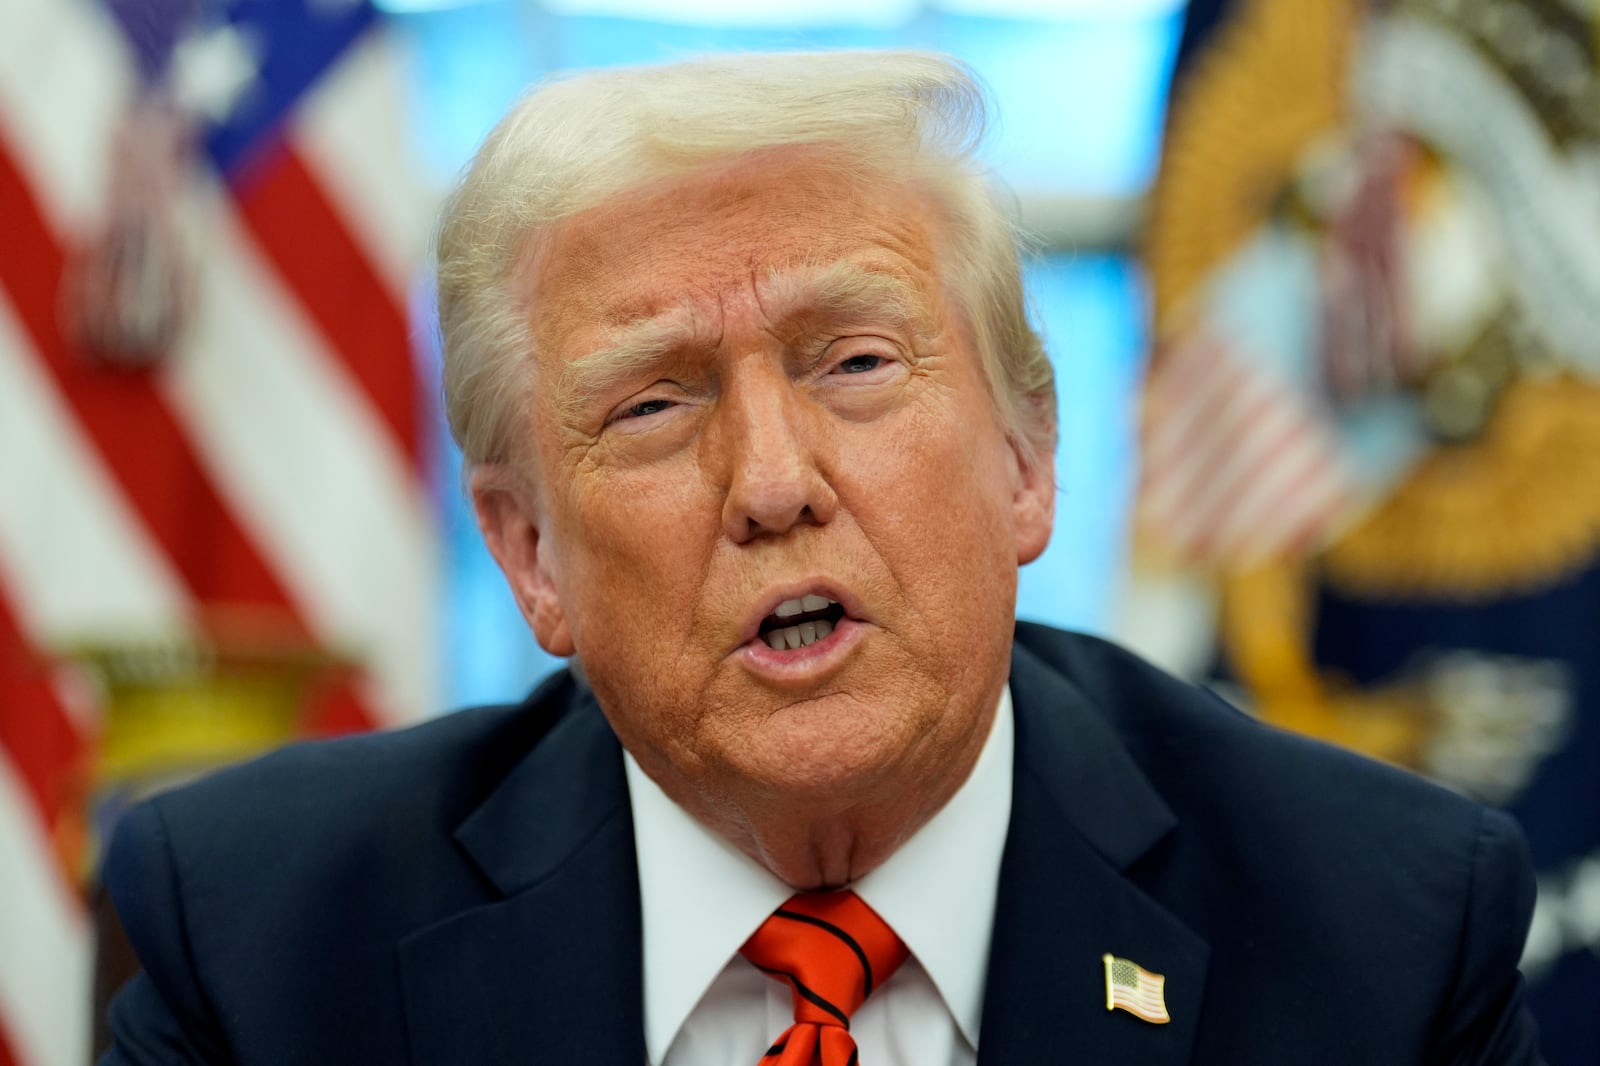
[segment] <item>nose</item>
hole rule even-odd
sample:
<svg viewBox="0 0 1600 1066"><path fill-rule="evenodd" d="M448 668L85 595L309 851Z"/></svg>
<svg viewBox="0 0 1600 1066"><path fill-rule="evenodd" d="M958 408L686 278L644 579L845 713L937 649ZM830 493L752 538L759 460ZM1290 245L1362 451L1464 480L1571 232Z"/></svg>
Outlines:
<svg viewBox="0 0 1600 1066"><path fill-rule="evenodd" d="M838 498L818 462L817 449L827 428L819 423L823 416L800 394L795 384L779 368L765 367L731 381L721 397L717 417L719 431L712 447L719 448L727 485L722 518L726 536L741 545L761 537L782 535L800 525L823 525L833 520Z"/></svg>

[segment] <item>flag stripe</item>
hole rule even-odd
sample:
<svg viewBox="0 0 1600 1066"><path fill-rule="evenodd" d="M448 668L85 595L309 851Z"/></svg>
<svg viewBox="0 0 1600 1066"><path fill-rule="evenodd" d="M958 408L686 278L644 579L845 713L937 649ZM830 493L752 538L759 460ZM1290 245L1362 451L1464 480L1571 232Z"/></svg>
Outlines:
<svg viewBox="0 0 1600 1066"><path fill-rule="evenodd" d="M306 167L358 244L365 250L397 306L407 306L417 282L417 266L426 257L439 193L420 178L397 102L405 96L403 63L384 26L366 34L345 54L293 117L289 135Z"/></svg>
<svg viewBox="0 0 1600 1066"><path fill-rule="evenodd" d="M84 773L85 739L54 693L49 663L34 655L24 642L7 605L0 600L0 752L10 757L19 789L26 794L41 825L52 825L65 804L82 797L74 787L74 775Z"/></svg>
<svg viewBox="0 0 1600 1066"><path fill-rule="evenodd" d="M1110 994L1112 1007L1119 1006L1146 1020L1157 1022L1171 1021L1164 1000L1165 976L1151 973L1125 960L1118 960L1116 966L1119 971L1125 967L1129 972L1110 978Z"/></svg>
<svg viewBox="0 0 1600 1066"><path fill-rule="evenodd" d="M4 289L0 287L0 484L5 486L5 505L0 507L0 584L17 604L19 624L34 646L53 646L132 628L162 632L183 629L188 607L182 583L132 512L114 479L84 437L35 355Z"/></svg>
<svg viewBox="0 0 1600 1066"><path fill-rule="evenodd" d="M1226 551L1247 540L1254 541L1260 551L1271 552L1282 547L1288 534L1296 529L1306 513L1336 491L1337 479L1331 456L1317 435L1309 433L1286 444L1235 503L1231 512L1205 532L1199 542L1203 552Z"/></svg>
<svg viewBox="0 0 1600 1066"><path fill-rule="evenodd" d="M1165 518L1180 539L1203 552L1206 545L1224 540L1217 535L1227 528L1231 517L1254 494L1256 485L1281 463L1281 450L1297 448L1307 428L1296 412L1282 404L1263 407L1253 426L1226 440L1226 447L1219 449L1211 465L1215 473L1207 479L1196 478L1188 487L1188 497Z"/></svg>
<svg viewBox="0 0 1600 1066"><path fill-rule="evenodd" d="M79 899L65 888L51 845L23 792L10 757L0 751L0 854L7 858L0 866L0 957L0 1025L10 1037L14 1055L29 1066L79 1066L89 1060L89 1031L85 1024L90 996L92 953L87 916Z"/></svg>
<svg viewBox="0 0 1600 1066"><path fill-rule="evenodd" d="M10 291L30 338L82 428L127 495L143 523L200 603L284 607L286 621L308 634L303 619L280 582L224 504L190 443L148 377L136 374L109 374L77 364L59 330L56 318L65 257L46 228L33 199L0 138L0 216L10 220L8 254L0 257L0 286ZM357 695L333 702L342 718L371 726L378 720Z"/></svg>
<svg viewBox="0 0 1600 1066"><path fill-rule="evenodd" d="M213 184L192 197L209 268L201 282L190 346L204 357L177 360L167 376L167 398L223 496L309 620L314 631L333 647L358 648L373 670L385 721L411 720L425 711L424 702L433 685L428 628L417 621L428 616L436 561L429 536L428 502L418 482L349 378L339 371L324 339L234 214L226 190ZM401 358L400 373L411 373Z"/></svg>
<svg viewBox="0 0 1600 1066"><path fill-rule="evenodd" d="M1153 513L1166 515L1169 520L1194 514L1197 507L1215 507L1218 497L1225 498L1236 483L1223 475L1242 466L1252 467L1266 457L1248 446L1248 437L1259 432L1275 433L1284 412L1267 391L1254 383L1244 382L1210 415L1211 427L1188 437L1182 451L1175 450L1171 462L1152 469L1148 506Z"/></svg>
<svg viewBox="0 0 1600 1066"><path fill-rule="evenodd" d="M1238 427L1257 418L1274 397L1274 391L1259 373L1249 373L1241 361L1225 354L1214 340L1199 339L1182 347L1173 357L1175 362L1157 368L1149 387L1151 397L1146 422L1147 452L1145 467L1150 488L1181 496L1188 482L1208 469L1218 447L1227 447ZM1203 377L1190 385L1194 367L1203 367ZM1204 465L1197 460L1197 449L1209 448Z"/></svg>
<svg viewBox="0 0 1600 1066"><path fill-rule="evenodd" d="M1305 484L1277 501L1273 524L1240 530L1237 535L1238 553L1241 559L1254 562L1270 556L1309 551L1328 536L1331 529L1353 512L1355 501L1343 479L1326 469L1305 477Z"/></svg>
<svg viewBox="0 0 1600 1066"><path fill-rule="evenodd" d="M134 503L144 523L197 596L207 600L244 603L285 603L284 591L222 505L174 420L143 375L95 373L77 363L59 330L56 318L65 266L63 253L50 235L3 142L0 142L0 214L10 218L7 254L0 257L0 285L9 290L30 338L85 431Z"/></svg>
<svg viewBox="0 0 1600 1066"><path fill-rule="evenodd" d="M124 39L94 0L5 0L0 6L0 132L10 134L14 143L29 149L19 160L54 229L99 216L110 176L109 139L117 127L132 89L133 76ZM0 225L7 223L7 215L0 211Z"/></svg>
<svg viewBox="0 0 1600 1066"><path fill-rule="evenodd" d="M1182 461L1193 441L1207 429L1215 412L1237 396L1246 381L1236 361L1223 357L1215 343L1196 340L1170 359L1158 363L1148 387L1144 424L1146 433L1145 464L1152 474L1154 483L1159 483L1168 467Z"/></svg>
<svg viewBox="0 0 1600 1066"><path fill-rule="evenodd" d="M1173 343L1148 384L1144 435L1148 458L1142 476L1138 518L1181 558L1203 563L1226 559L1238 563L1280 551L1298 539L1315 535L1342 512L1348 493L1332 440L1300 398L1261 369L1225 349L1203 329Z"/></svg>
<svg viewBox="0 0 1600 1066"><path fill-rule="evenodd" d="M12 1052L4 1016L5 1011L3 1003L0 1003L0 1066L17 1066L21 1062Z"/></svg>
<svg viewBox="0 0 1600 1066"><path fill-rule="evenodd" d="M235 196L240 215L286 282L329 341L329 351L357 383L391 433L396 447L419 470L422 463L420 378L409 360L410 345L406 317L352 238L292 145L281 142L258 157L249 174L235 182Z"/></svg>

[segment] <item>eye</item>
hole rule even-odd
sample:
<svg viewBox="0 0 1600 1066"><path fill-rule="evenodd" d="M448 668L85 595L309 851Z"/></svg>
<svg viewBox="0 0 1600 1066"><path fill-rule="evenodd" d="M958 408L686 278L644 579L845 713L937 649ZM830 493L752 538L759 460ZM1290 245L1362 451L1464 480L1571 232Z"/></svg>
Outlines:
<svg viewBox="0 0 1600 1066"><path fill-rule="evenodd" d="M618 411L609 421L615 422L624 420L644 418L662 412L674 406L674 401L663 398L652 398L634 404Z"/></svg>
<svg viewBox="0 0 1600 1066"><path fill-rule="evenodd" d="M836 367L837 372L850 375L867 373L878 368L885 361L883 356L870 353L861 353L844 358Z"/></svg>

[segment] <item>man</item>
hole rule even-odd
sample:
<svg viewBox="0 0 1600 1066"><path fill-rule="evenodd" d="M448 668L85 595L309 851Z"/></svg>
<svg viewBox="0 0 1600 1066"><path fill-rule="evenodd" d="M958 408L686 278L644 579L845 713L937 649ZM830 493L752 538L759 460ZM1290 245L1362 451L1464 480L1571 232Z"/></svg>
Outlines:
<svg viewBox="0 0 1600 1066"><path fill-rule="evenodd" d="M1012 623L1017 569L1044 550L1053 518L1054 405L1049 365L1024 317L1014 242L972 158L981 102L965 72L937 56L762 56L586 75L548 85L519 103L491 136L447 208L438 250L448 403L483 532L540 644L579 663L517 707L462 713L404 733L291 749L131 813L107 861L109 887L146 968L113 1005L114 1062L786 1063L1523 1063L1537 1060L1515 968L1532 899L1520 838L1507 821L1398 773L1266 729L1103 643Z"/></svg>

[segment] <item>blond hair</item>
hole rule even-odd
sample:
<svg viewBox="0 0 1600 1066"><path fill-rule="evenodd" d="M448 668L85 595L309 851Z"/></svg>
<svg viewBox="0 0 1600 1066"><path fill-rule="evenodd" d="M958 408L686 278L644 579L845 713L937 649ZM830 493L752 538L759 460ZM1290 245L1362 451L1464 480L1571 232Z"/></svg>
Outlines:
<svg viewBox="0 0 1600 1066"><path fill-rule="evenodd" d="M531 311L517 291L517 270L530 239L544 228L643 183L681 175L758 150L791 145L822 145L866 176L923 185L941 210L951 264L942 272L983 360L994 403L1012 438L1031 457L1053 452L1056 429L1053 372L1042 345L1026 319L1017 239L974 155L984 124L983 93L968 69L949 57L909 51L748 54L659 66L589 71L544 82L522 98L491 132L445 206L437 241L439 315L444 349L444 393L450 427L469 465L512 461L533 385Z"/></svg>

